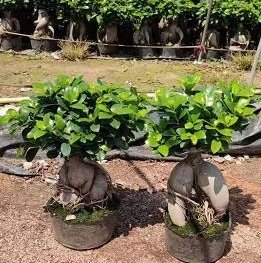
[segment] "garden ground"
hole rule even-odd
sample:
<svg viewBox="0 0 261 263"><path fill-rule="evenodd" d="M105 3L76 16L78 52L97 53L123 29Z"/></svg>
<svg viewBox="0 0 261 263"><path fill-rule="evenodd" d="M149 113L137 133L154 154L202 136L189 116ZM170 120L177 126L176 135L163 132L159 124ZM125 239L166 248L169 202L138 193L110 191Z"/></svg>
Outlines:
<svg viewBox="0 0 261 263"><path fill-rule="evenodd" d="M168 253L164 246L164 228L162 212L166 204L162 190L166 188L167 178L176 163L171 163L147 161L133 161L113 160L104 165L111 175L115 190L120 198L121 202L119 213L119 222L112 240L107 244L100 248L88 251L76 251L65 248L56 242L52 233L48 214L45 213L42 207L51 195L53 191L52 187L46 184L44 177L54 169L58 169L58 165L51 163L41 177L29 178L21 178L0 173L0 263L27 263L105 263L109 262L118 263L162 263L179 262ZM224 263L256 263L260 262L261 252L261 159L256 157L251 159L235 163L223 163L218 165L226 179L230 189L230 204L233 221L233 231L231 237L231 242L228 242L225 255L219 262Z"/></svg>
<svg viewBox="0 0 261 263"><path fill-rule="evenodd" d="M94 81L99 78L105 81L120 83L126 85L132 84L137 87L139 91L153 91L159 87L166 87L170 88L179 85L180 78L187 74L192 74L198 72L203 73L202 83L207 84L212 84L222 80L227 81L233 79L238 79L244 81L248 79L249 72L245 71L239 71L233 63L225 62L209 62L201 65L197 65L190 61L186 62L174 61L144 60L138 60L100 59L88 59L84 61L74 62L62 60L55 60L49 57L43 57L39 55L29 56L25 56L1 53L0 58L0 97L26 96L31 94L31 90L12 86L12 84L19 85L31 85L32 82L39 81L44 82L54 80L59 75L83 75L87 81ZM255 85L261 89L261 72L258 70L255 80Z"/></svg>

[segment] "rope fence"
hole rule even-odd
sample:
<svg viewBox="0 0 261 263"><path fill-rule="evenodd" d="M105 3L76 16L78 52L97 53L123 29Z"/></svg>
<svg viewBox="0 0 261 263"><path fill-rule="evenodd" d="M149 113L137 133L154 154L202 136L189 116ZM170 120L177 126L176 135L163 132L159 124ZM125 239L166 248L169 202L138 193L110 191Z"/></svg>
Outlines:
<svg viewBox="0 0 261 263"><path fill-rule="evenodd" d="M36 40L46 40L60 42L77 43L81 43L85 44L87 43L90 45L97 45L113 47L134 48L142 48L163 49L197 49L204 52L205 50L218 51L229 52L256 53L256 50L231 50L224 48L209 48L202 44L189 46L185 46L175 45L171 46L159 45L144 45L126 44L106 43L90 41L83 41L64 39L53 38L39 37L35 38L33 35L18 33L13 32L5 31L5 34L9 35L25 37Z"/></svg>

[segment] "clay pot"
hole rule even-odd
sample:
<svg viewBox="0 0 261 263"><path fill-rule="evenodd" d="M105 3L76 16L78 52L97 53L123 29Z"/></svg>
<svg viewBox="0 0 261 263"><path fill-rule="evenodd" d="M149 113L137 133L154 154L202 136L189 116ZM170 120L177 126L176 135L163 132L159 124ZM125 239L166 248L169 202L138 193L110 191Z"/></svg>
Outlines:
<svg viewBox="0 0 261 263"><path fill-rule="evenodd" d="M225 231L215 236L211 237L207 237L195 236L191 237L187 236L181 236L173 232L169 227L165 225L166 241L166 247L169 252L176 258L182 261L192 263L190 262L197 263L206 263L215 262L223 256L225 248L226 242L228 240L229 234L231 230L231 215L229 212L229 228Z"/></svg>
<svg viewBox="0 0 261 263"><path fill-rule="evenodd" d="M118 47L114 46L111 46L103 45L100 43L98 43L97 46L99 53L99 54L103 56L103 55L106 56L112 56L117 54L118 52Z"/></svg>
<svg viewBox="0 0 261 263"><path fill-rule="evenodd" d="M18 36L19 37L2 37L2 42L1 40L0 48L5 51L9 50L13 50L18 51L22 49L22 37Z"/></svg>
<svg viewBox="0 0 261 263"><path fill-rule="evenodd" d="M66 222L56 216L52 215L51 217L51 221L54 234L57 241L64 246L70 248L77 250L86 250L96 248L101 246L108 242L111 238L115 227L116 226L117 218L115 213L104 217L97 222L81 223L76 223L72 221L68 221Z"/></svg>
<svg viewBox="0 0 261 263"><path fill-rule="evenodd" d="M51 40L39 39L30 38L30 42L31 42L32 49L39 51L53 52L53 51L57 50L57 45L56 41Z"/></svg>

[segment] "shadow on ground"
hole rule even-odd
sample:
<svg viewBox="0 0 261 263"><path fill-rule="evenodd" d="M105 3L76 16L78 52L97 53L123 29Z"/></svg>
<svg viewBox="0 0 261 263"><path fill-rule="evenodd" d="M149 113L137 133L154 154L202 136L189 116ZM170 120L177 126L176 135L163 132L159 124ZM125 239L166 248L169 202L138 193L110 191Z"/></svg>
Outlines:
<svg viewBox="0 0 261 263"><path fill-rule="evenodd" d="M243 190L238 187L234 187L229 190L230 194L230 210L232 218L232 224L231 235L233 235L233 231L235 231L236 226L240 224L247 225L249 225L249 220L248 215L250 214L250 210L252 210L255 208L254 204L256 201L252 196L251 194L245 193L244 194ZM231 236L229 236L224 253L224 256L228 254L232 248Z"/></svg>

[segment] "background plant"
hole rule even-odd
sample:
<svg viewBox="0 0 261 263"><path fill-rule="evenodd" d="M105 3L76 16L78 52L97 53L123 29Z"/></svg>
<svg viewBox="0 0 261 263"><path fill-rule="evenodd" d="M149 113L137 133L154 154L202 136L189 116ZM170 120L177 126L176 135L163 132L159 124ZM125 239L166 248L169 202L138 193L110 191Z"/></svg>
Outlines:
<svg viewBox="0 0 261 263"><path fill-rule="evenodd" d="M183 86L181 91L170 91L162 88L156 91L155 98L152 102L159 117L147 125L149 132L147 144L156 150L156 152L164 156L167 156L175 151L183 151L193 147L209 149L214 153L225 150L228 146L229 142L231 142L234 131L242 129L243 125L248 123L249 118L253 116L253 109L249 106L251 97L255 94L252 86L235 81L230 82L229 84L221 83L214 87L197 87L197 83L201 80L199 75L185 77L182 81Z"/></svg>

